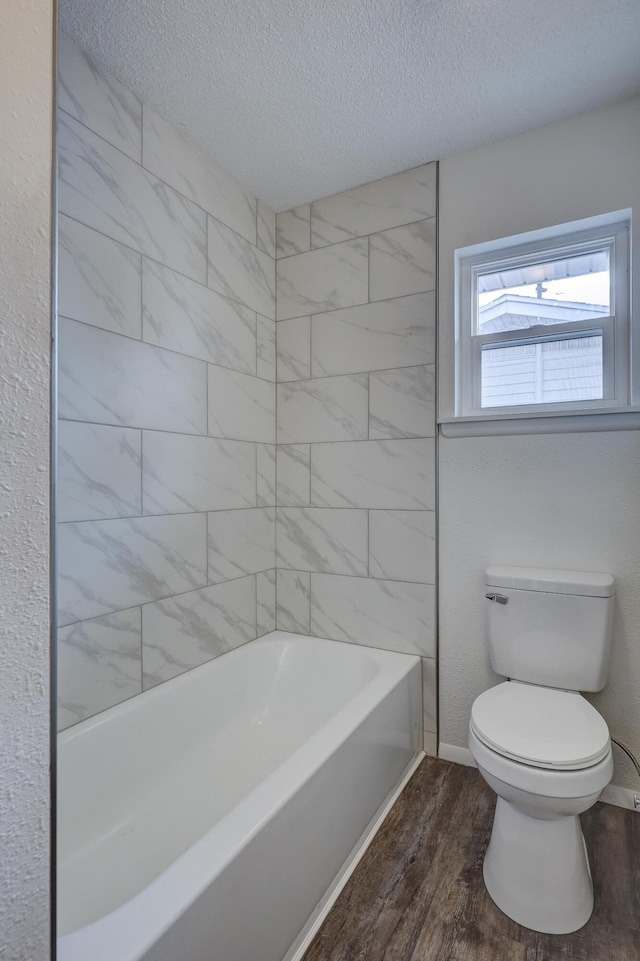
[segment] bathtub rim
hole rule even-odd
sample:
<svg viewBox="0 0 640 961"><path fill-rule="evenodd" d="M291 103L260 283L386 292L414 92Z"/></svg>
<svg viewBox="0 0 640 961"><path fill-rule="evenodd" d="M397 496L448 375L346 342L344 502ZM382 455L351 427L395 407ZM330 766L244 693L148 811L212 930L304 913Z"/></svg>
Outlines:
<svg viewBox="0 0 640 961"><path fill-rule="evenodd" d="M420 655L392 651L386 648L371 647L353 642L333 639L279 630L275 630L242 644L178 674L101 711L96 714L81 720L58 732L56 738L58 748L64 747L83 733L88 732L107 723L111 719L118 718L132 712L139 704L141 698L146 701L165 695L170 688L185 686L195 673L200 676L222 660L228 663L244 655L247 649L257 646L265 646L274 642L294 639L312 642L316 641L366 652L376 659L386 659L390 654L393 658L398 654L409 658L414 657L420 659Z"/></svg>
<svg viewBox="0 0 640 961"><path fill-rule="evenodd" d="M311 645L317 642L358 648L383 664L383 668L336 713L280 763L235 806L133 897L94 921L58 937L58 961L82 961L91 954L92 961L111 961L114 948L112 936L101 938L101 929L111 932L114 927L123 934L118 961L138 961L173 926L211 881L228 866L262 829L313 776L344 741L355 731L394 688L415 669L421 670L420 656L289 632L274 631L223 656L239 655L249 645L298 640ZM60 733L65 743L114 717L133 711L142 696L166 696L166 685L188 683L189 671L113 707ZM211 669L217 658L193 670ZM415 765L422 754L419 746L418 753L408 764ZM294 789L282 791L283 778ZM372 820L381 823L379 810ZM178 886L181 897L175 897ZM389 802L385 797L382 808ZM353 848L346 860L353 856Z"/></svg>

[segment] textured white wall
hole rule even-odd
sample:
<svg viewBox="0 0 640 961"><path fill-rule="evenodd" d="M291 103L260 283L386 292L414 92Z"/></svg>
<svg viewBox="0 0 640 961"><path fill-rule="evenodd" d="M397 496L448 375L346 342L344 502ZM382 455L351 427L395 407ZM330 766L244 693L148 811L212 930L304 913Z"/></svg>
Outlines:
<svg viewBox="0 0 640 961"><path fill-rule="evenodd" d="M612 734L640 753L640 431L573 434L440 439L440 740L466 748L469 712L475 696L497 680L489 665L484 632L483 571L487 564L497 563L611 571L618 584L613 655L608 686L592 699L609 724ZM451 364L453 337L453 251L458 247L627 207L640 213L640 99L634 99L441 162L440 180L440 364ZM615 784L637 786L630 763L616 752ZM636 278L634 293L636 328L640 314L640 283ZM639 231L635 231L635 263L640 263Z"/></svg>
<svg viewBox="0 0 640 961"><path fill-rule="evenodd" d="M0 553L2 649L0 684L0 957L12 961L42 961L49 957L49 794L48 790L49 672L49 437L50 251L52 64L52 3L48 0L4 0L0 7L0 225L0 447L2 454L0 489Z"/></svg>

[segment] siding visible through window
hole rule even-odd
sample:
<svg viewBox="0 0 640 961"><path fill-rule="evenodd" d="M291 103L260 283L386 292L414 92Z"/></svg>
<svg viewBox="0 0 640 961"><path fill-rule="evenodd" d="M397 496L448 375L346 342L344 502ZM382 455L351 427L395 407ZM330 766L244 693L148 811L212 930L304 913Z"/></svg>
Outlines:
<svg viewBox="0 0 640 961"><path fill-rule="evenodd" d="M602 336L594 336L503 347L484 347L482 354L482 407L492 407L600 399L603 395L603 377Z"/></svg>

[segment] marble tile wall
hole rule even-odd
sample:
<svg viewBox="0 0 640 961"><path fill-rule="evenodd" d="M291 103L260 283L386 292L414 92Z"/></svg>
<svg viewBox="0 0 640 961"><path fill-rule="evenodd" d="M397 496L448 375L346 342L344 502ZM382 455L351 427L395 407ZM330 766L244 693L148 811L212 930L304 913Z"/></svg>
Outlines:
<svg viewBox="0 0 640 961"><path fill-rule="evenodd" d="M59 726L67 726L277 628L420 654L423 666L425 748L434 754L436 737L435 542L434 450L436 166L431 164L275 215L155 112L97 67L63 34L60 41L59 434Z"/></svg>
<svg viewBox="0 0 640 961"><path fill-rule="evenodd" d="M276 566L275 554L276 432L275 215L160 116L96 66L63 34L60 39L59 190L60 227L59 250L59 714L61 727L68 726L275 628Z"/></svg>
<svg viewBox="0 0 640 961"><path fill-rule="evenodd" d="M436 164L430 164L276 215L277 416L276 616L277 628L417 654L422 658L425 751L436 753L437 685L435 586L435 346Z"/></svg>

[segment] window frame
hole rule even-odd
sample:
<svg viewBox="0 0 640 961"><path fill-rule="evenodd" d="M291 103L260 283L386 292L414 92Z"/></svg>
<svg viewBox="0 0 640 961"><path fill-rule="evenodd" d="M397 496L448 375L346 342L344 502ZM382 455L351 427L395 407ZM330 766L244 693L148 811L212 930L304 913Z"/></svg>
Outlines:
<svg viewBox="0 0 640 961"><path fill-rule="evenodd" d="M456 251L456 313L455 400L456 420L495 420L518 417L539 418L566 414L609 412L628 409L630 404L631 368L630 273L629 267L630 219L626 211L619 211L606 218L598 218L597 226L585 227L583 221L576 224L565 224L547 231L535 231L536 239L528 241L522 236L474 246ZM484 274L597 252L609 249L610 289L610 314L564 324L546 325L488 334L477 334L478 277ZM603 338L603 397L599 399L481 407L481 362L483 345L515 346L561 339L564 332L578 337L601 333Z"/></svg>

